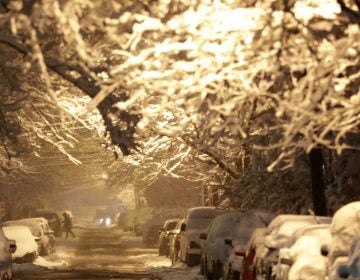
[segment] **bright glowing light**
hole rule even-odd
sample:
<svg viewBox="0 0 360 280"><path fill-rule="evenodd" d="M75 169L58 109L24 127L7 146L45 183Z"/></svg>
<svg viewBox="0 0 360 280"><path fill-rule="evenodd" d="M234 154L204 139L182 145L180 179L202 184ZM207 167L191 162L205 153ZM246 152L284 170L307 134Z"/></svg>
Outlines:
<svg viewBox="0 0 360 280"><path fill-rule="evenodd" d="M111 219L110 218L106 218L105 221L105 225L109 226L110 224L111 226Z"/></svg>
<svg viewBox="0 0 360 280"><path fill-rule="evenodd" d="M294 9L295 17L307 23L313 18L317 16L327 19L335 19L336 17L341 11L340 5L334 0L324 0L320 1L316 0L310 1L300 1L295 3Z"/></svg>
<svg viewBox="0 0 360 280"><path fill-rule="evenodd" d="M101 218L100 217L99 223L102 224L103 223L103 219Z"/></svg>

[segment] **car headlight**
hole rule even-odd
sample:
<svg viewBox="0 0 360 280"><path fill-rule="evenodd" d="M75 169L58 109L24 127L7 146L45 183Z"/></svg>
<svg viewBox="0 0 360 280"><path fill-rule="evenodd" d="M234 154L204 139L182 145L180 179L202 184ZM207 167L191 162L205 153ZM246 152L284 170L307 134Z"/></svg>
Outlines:
<svg viewBox="0 0 360 280"><path fill-rule="evenodd" d="M105 221L105 225L109 226L110 224L111 226L111 218L106 218Z"/></svg>

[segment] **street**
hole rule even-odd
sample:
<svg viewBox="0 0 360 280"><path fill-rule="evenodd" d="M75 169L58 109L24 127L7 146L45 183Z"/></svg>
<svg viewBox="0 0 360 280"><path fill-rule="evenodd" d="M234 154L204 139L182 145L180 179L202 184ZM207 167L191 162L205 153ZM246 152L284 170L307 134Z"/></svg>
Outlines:
<svg viewBox="0 0 360 280"><path fill-rule="evenodd" d="M138 279L150 277L155 266L170 266L170 261L163 257L159 257L156 248L143 248L141 237L137 237L132 233L124 232L114 227L106 227L90 226L82 227L78 226L75 230L76 237L67 239L57 239L56 253L43 258L50 264L58 264L52 269L38 268L21 268L26 265L15 265L15 271L14 280L39 279Z"/></svg>

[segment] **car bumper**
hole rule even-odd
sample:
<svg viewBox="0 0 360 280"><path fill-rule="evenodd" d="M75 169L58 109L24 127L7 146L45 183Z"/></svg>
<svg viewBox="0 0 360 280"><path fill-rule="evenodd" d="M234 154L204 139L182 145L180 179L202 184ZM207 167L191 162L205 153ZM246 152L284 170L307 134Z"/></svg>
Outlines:
<svg viewBox="0 0 360 280"><path fill-rule="evenodd" d="M17 257L13 259L13 262L16 263L30 263L34 262L34 261L36 258L38 254L36 253L38 252L30 252L32 253L28 253L22 257Z"/></svg>

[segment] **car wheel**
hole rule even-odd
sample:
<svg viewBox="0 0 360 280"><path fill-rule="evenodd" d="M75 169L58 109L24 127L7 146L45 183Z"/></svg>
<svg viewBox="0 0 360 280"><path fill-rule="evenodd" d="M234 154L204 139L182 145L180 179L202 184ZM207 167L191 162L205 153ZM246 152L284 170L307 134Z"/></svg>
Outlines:
<svg viewBox="0 0 360 280"><path fill-rule="evenodd" d="M160 243L159 250L159 256L163 256L164 255L163 248Z"/></svg>
<svg viewBox="0 0 360 280"><path fill-rule="evenodd" d="M195 266L196 264L196 256L191 254L186 254L185 259L185 263L189 266Z"/></svg>
<svg viewBox="0 0 360 280"><path fill-rule="evenodd" d="M222 278L222 266L220 262L218 261L214 262L212 262L212 278L210 279L214 280L218 280Z"/></svg>
<svg viewBox="0 0 360 280"><path fill-rule="evenodd" d="M200 269L200 274L202 275L206 275L206 261L204 256L202 254L201 258Z"/></svg>
<svg viewBox="0 0 360 280"><path fill-rule="evenodd" d="M230 276L229 280L243 280L243 278L239 271L230 271L229 278Z"/></svg>

